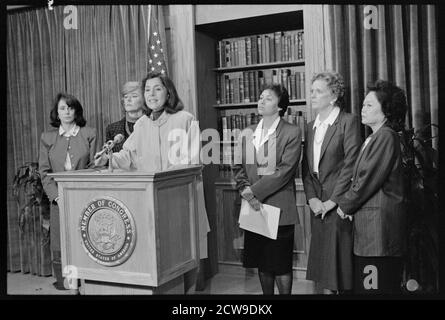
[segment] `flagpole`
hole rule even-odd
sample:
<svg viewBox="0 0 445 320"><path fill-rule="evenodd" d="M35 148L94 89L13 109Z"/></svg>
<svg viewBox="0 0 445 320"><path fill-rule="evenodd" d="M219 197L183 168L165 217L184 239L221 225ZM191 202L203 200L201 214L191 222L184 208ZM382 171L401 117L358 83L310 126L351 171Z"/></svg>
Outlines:
<svg viewBox="0 0 445 320"><path fill-rule="evenodd" d="M148 10L148 17L147 34L147 40L148 46L150 43L150 33L151 17L152 9L152 5L149 5ZM147 65L147 72L149 72L149 65ZM150 48L147 49L150 50Z"/></svg>

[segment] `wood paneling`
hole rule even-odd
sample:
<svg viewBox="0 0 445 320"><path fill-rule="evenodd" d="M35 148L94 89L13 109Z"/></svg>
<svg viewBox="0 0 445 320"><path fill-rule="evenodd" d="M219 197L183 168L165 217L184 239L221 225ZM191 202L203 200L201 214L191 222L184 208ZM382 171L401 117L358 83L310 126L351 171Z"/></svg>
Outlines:
<svg viewBox="0 0 445 320"><path fill-rule="evenodd" d="M211 70L215 65L215 52L216 40L206 34L196 31L196 58L199 63L197 62L198 118L201 131L210 128L217 128L217 113L212 106L216 102L215 73ZM208 258L203 266L205 271L205 279L218 272L217 243L217 238L216 227L217 223L216 218L217 203L215 203L215 188L214 184L218 174L218 167L215 163L204 166L203 174L203 178L206 208L210 227L210 231L208 234ZM207 143L212 142L202 142L203 147Z"/></svg>
<svg viewBox="0 0 445 320"><path fill-rule="evenodd" d="M230 20L239 19L258 16L274 14L278 13L296 11L301 10L302 5L278 5L272 4L274 5L196 5L196 11L195 15L196 19L196 25L211 23Z"/></svg>

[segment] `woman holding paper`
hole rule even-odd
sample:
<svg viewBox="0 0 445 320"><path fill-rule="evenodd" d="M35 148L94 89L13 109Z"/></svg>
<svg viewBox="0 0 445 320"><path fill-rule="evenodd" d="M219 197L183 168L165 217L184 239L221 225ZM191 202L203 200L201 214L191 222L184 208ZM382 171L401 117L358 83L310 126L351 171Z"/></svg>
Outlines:
<svg viewBox="0 0 445 320"><path fill-rule="evenodd" d="M306 133L305 150L303 160L303 181L305 193L311 210L311 241L308 260L307 279L315 282L317 293L337 293L352 289L352 222L348 219L342 220L335 212L338 203L339 197L347 191L351 183L353 167L357 157L361 143L360 122L358 117L342 110L343 104L343 96L345 91L343 79L338 73L330 72L323 72L315 75L312 80L311 93L311 102L313 110L317 112L317 118L308 124Z"/></svg>
<svg viewBox="0 0 445 320"><path fill-rule="evenodd" d="M232 167L237 187L243 200L248 201L250 207L260 215L264 203L279 208L280 212L278 231L276 240L246 230L244 234L244 247L243 266L247 268L258 268L260 282L264 294L274 294L274 286L276 282L280 294L291 294L293 276L292 271L294 236L295 224L299 222L296 204L295 178L301 150L301 136L300 129L294 125L288 123L280 118L285 114L289 101L289 96L286 88L281 85L276 84L266 86L262 92L258 104L258 112L263 118L258 124L246 128L240 136L235 157L235 163Z"/></svg>

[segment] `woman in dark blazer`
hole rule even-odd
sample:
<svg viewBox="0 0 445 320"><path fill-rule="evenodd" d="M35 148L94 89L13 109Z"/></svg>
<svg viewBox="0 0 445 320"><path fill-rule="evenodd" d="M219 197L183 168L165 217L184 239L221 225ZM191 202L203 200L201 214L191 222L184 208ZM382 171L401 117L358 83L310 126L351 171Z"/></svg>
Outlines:
<svg viewBox="0 0 445 320"><path fill-rule="evenodd" d="M316 283L316 291L326 293L341 292L352 289L352 225L350 221L341 219L335 212L339 197L348 190L351 182L353 166L356 160L361 143L360 124L358 116L342 111L344 90L344 83L342 78L338 73L330 72L323 72L315 75L312 80L311 95L312 109L318 113L316 119L308 124L307 128L303 164L303 181L305 193L311 210L311 240L306 278Z"/></svg>
<svg viewBox="0 0 445 320"><path fill-rule="evenodd" d="M254 125L247 128L241 134L235 159L235 164L232 168L238 189L243 199L247 200L253 209L259 211L263 203L281 208L277 239L274 240L246 230L244 236L244 244L243 265L247 268L258 268L259 276L262 288L264 294L274 294L274 286L276 281L280 294L290 294L292 287L292 271L294 236L295 225L298 221L298 215L296 205L295 177L301 151L301 134L299 128L280 118L285 114L289 101L288 91L281 85L268 85L262 92L258 104L258 111L262 118L258 125Z"/></svg>
<svg viewBox="0 0 445 320"><path fill-rule="evenodd" d="M39 170L41 177L43 187L51 203L50 212L50 237L53 262L53 267L57 282L54 284L57 289L61 290L65 289L63 282L61 266L61 256L59 214L58 202L59 198L57 184L52 177L50 177L46 174L57 172L82 169L86 168L94 164L93 159L96 149L96 131L94 128L86 127L86 121L83 116L83 109L80 103L74 96L60 92L56 97L54 105L50 113L51 124L54 128L48 131L42 133L40 142L39 163Z"/></svg>
<svg viewBox="0 0 445 320"><path fill-rule="evenodd" d="M368 85L368 93L363 102L362 115L362 123L372 128L372 133L365 141L355 164L350 189L338 199L338 214L343 218L353 216L354 228L354 264L355 278L354 287L357 293L395 293L400 292L402 269L402 258L405 248L405 215L400 141L397 133L404 125L407 103L404 91L391 83L383 80L379 80L372 84Z"/></svg>
<svg viewBox="0 0 445 320"><path fill-rule="evenodd" d="M124 138L121 142L115 144L112 149L113 152L119 152L122 148L123 144L133 131L135 122L143 115L147 112L147 108L144 103L144 98L142 90L142 83L137 81L128 81L122 86L121 93L121 106L126 115L120 120L109 124L106 128L106 141L114 140L115 135L122 134Z"/></svg>

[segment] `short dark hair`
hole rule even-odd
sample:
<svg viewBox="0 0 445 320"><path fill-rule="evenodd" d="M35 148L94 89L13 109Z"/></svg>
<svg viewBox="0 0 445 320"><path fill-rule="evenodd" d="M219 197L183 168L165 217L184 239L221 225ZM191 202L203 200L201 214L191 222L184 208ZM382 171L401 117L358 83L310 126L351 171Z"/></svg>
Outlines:
<svg viewBox="0 0 445 320"><path fill-rule="evenodd" d="M267 84L263 86L261 92L265 90L270 90L274 92L277 96L279 100L278 105L278 107L282 109L279 112L280 117L283 117L286 113L289 103L289 94L287 90L283 85L274 83L272 84Z"/></svg>
<svg viewBox="0 0 445 320"><path fill-rule="evenodd" d="M168 113L173 114L185 108L184 107L179 97L176 89L173 82L169 77L164 74L157 72L149 72L146 77L142 81L142 91L144 95L146 83L149 79L159 78L161 82L167 90L167 98L166 102L164 106L164 110ZM147 109L146 113L148 117L151 114L152 110L147 106L145 100L144 96L144 104Z"/></svg>
<svg viewBox="0 0 445 320"><path fill-rule="evenodd" d="M394 130L397 132L401 131L405 125L405 118L408 107L407 103L407 99L404 90L398 87L392 83L388 81L382 80L377 80L377 81L368 83L367 88L368 92L374 92L377 99L381 105L382 111L385 116L387 120L387 124Z"/></svg>
<svg viewBox="0 0 445 320"><path fill-rule="evenodd" d="M86 121L83 115L83 109L81 104L77 98L70 94L62 92L57 94L54 102L53 107L50 113L50 124L54 127L59 127L61 123L58 114L58 105L59 101L63 99L70 108L74 109L75 114L74 121L79 127L83 127L86 125Z"/></svg>
<svg viewBox="0 0 445 320"><path fill-rule="evenodd" d="M345 104L344 96L345 92L345 83L343 78L338 72L332 71L324 71L316 74L312 77L311 84L317 80L323 80L327 83L327 87L331 90L331 92L337 96L335 103L340 109L343 109Z"/></svg>

